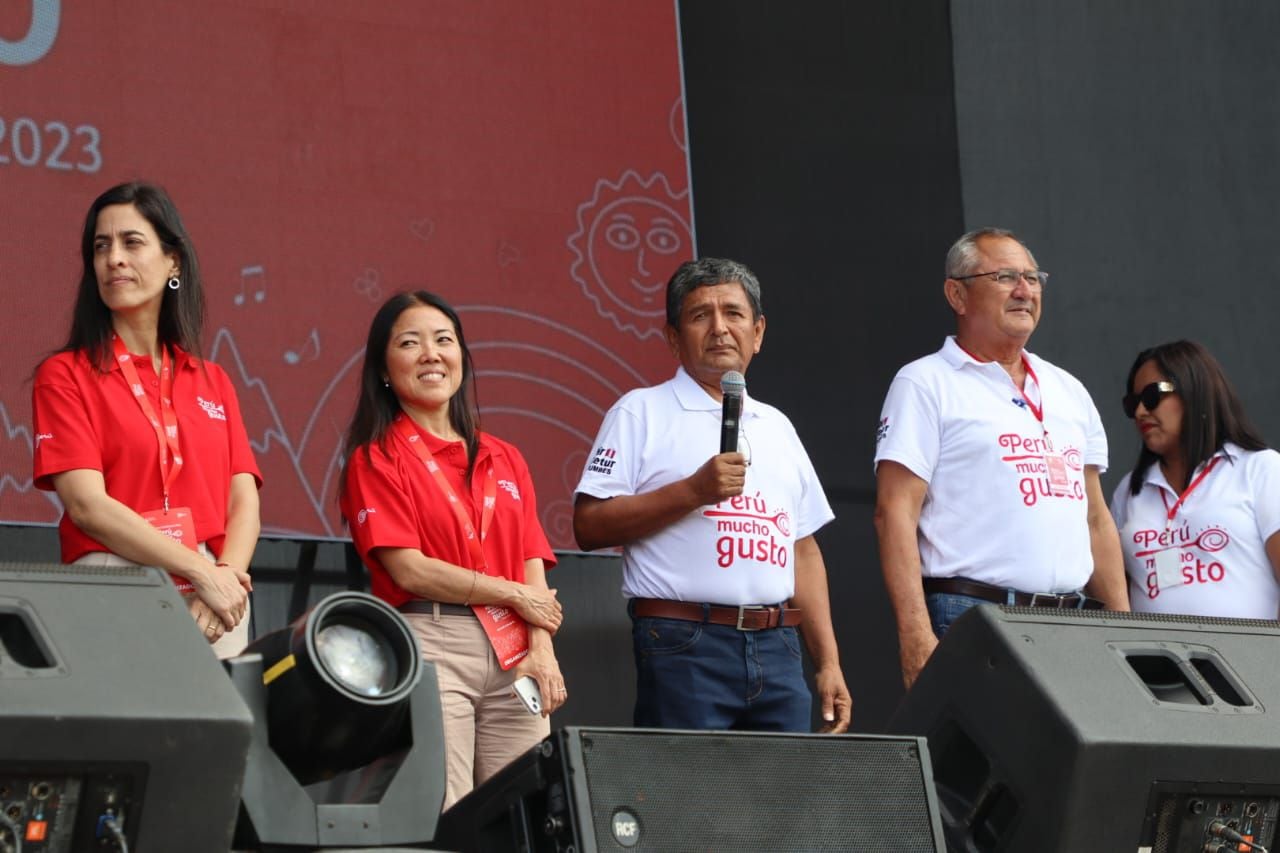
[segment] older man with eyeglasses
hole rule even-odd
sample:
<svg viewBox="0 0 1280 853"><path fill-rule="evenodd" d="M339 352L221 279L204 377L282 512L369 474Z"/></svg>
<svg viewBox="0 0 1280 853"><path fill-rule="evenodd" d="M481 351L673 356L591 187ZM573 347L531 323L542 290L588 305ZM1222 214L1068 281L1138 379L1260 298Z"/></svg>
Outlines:
<svg viewBox="0 0 1280 853"><path fill-rule="evenodd" d="M1024 349L1040 318L1042 293L1048 279L1020 238L1005 229L985 228L964 234L947 253L944 294L956 317L957 330L937 352L902 367L891 384L878 425L875 457L877 484L875 519L883 575L897 620L903 683L909 688L950 625L964 610L981 603L1067 608L1128 610L1128 600L1118 535L1101 490L1100 473L1107 466L1107 443L1100 417L1086 389L1073 376Z"/></svg>

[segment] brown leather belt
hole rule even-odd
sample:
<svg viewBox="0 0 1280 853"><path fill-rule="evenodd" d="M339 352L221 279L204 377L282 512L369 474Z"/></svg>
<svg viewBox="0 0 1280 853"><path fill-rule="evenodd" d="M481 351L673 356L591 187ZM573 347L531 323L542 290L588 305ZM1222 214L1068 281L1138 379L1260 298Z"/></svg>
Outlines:
<svg viewBox="0 0 1280 853"><path fill-rule="evenodd" d="M697 603L657 599L633 598L630 604L631 614L636 617L663 618L723 625L749 631L796 625L801 622L801 609L781 606L748 605L740 606L706 605Z"/></svg>
<svg viewBox="0 0 1280 853"><path fill-rule="evenodd" d="M923 578L924 590L927 594L936 593L962 595L972 597L999 604L1010 604L1029 607L1044 607L1058 609L1076 609L1099 610L1104 608L1103 602L1078 592L1062 593L1030 593L1014 590L1011 602L1008 589L958 577L942 578Z"/></svg>
<svg viewBox="0 0 1280 853"><path fill-rule="evenodd" d="M433 615L438 605L440 615L461 615L474 616L474 613L470 607L462 604L437 602L421 599L412 599L400 605L397 609L403 613L426 615Z"/></svg>

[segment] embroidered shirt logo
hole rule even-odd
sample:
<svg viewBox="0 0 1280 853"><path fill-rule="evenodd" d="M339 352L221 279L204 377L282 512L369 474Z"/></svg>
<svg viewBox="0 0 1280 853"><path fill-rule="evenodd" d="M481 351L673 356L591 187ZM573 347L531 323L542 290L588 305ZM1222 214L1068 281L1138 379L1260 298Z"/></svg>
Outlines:
<svg viewBox="0 0 1280 853"><path fill-rule="evenodd" d="M52 440L54 434L48 433L37 433L35 437L35 446L38 448L40 444L43 440Z"/></svg>
<svg viewBox="0 0 1280 853"><path fill-rule="evenodd" d="M224 406L197 396L197 402L201 409L207 414L209 418L225 421L227 420L225 412Z"/></svg>
<svg viewBox="0 0 1280 853"><path fill-rule="evenodd" d="M515 501L520 501L521 500L518 486L512 481L504 479L500 479L496 482L498 486L509 493Z"/></svg>

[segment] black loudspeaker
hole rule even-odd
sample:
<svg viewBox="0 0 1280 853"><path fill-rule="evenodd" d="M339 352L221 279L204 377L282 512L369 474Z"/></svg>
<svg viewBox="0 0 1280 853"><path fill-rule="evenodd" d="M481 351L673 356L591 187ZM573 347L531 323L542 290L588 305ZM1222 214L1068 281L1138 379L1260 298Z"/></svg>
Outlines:
<svg viewBox="0 0 1280 853"><path fill-rule="evenodd" d="M942 852L943 838L930 777L928 748L923 739L904 737L682 731L569 727L556 732L458 802L442 815L434 843L444 849L471 851L678 851L893 850Z"/></svg>
<svg viewBox="0 0 1280 853"><path fill-rule="evenodd" d="M0 850L83 851L125 850L137 851L227 851L232 838L252 725L250 713L194 624L171 581L158 569L130 567L38 566L0 563Z"/></svg>
<svg viewBox="0 0 1280 853"><path fill-rule="evenodd" d="M1242 850L1233 833L1272 850L1280 808L1280 623L1265 621L981 606L961 616L948 632L890 722L890 731L927 736L950 851L1137 851L1159 853Z"/></svg>

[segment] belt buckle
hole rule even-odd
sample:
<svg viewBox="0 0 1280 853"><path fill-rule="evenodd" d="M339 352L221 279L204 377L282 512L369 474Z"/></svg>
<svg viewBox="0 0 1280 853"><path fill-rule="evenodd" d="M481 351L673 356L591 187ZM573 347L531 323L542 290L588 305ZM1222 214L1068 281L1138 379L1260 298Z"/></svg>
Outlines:
<svg viewBox="0 0 1280 853"><path fill-rule="evenodd" d="M761 611L769 609L759 605L741 605L737 607L738 613L735 628L740 631L753 631L762 630L759 628L747 627L743 625L744 616L746 611Z"/></svg>
<svg viewBox="0 0 1280 853"><path fill-rule="evenodd" d="M1032 593L1029 607L1047 607L1057 609L1062 609L1063 596L1052 593Z"/></svg>

